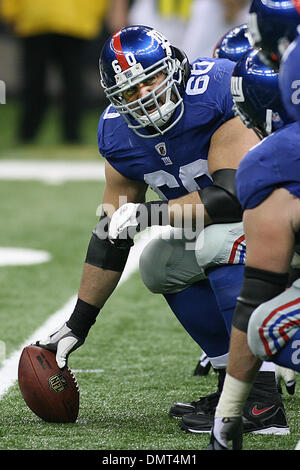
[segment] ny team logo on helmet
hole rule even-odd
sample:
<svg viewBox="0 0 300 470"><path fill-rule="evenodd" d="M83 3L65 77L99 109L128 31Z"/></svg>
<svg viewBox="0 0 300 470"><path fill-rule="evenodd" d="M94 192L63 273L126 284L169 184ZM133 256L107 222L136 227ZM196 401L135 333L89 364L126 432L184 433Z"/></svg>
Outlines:
<svg viewBox="0 0 300 470"><path fill-rule="evenodd" d="M233 71L231 81L231 92L235 104L234 109L235 113L240 116L242 120L246 125L254 130L260 138L264 138L287 123L292 121L288 116L283 105L279 89L279 84L278 73L263 63L259 55L259 51L255 49L251 49L237 63Z"/></svg>
<svg viewBox="0 0 300 470"><path fill-rule="evenodd" d="M187 58L183 52L173 46L162 34L150 27L144 26L129 26L118 31L105 43L100 56L99 63L101 82L106 95L118 113L122 115L127 123L128 127L141 137L148 138L163 134L177 123L183 114L184 107L182 97L186 80L189 73L189 66ZM123 94L132 88L133 92L139 83L143 83L160 73L163 74L163 81L144 96L127 102Z"/></svg>
<svg viewBox="0 0 300 470"><path fill-rule="evenodd" d="M257 48L261 48L260 54L263 61L272 68L279 68L280 61L283 54L289 43L293 41L297 33L297 27L300 22L300 17L293 2L289 0L253 0L249 12L248 24L251 44Z"/></svg>
<svg viewBox="0 0 300 470"><path fill-rule="evenodd" d="M299 14L300 14L300 0L292 0Z"/></svg>
<svg viewBox="0 0 300 470"><path fill-rule="evenodd" d="M233 28L226 33L217 43L213 52L213 58L224 58L236 62L252 47L250 46L248 28L247 24L243 24Z"/></svg>

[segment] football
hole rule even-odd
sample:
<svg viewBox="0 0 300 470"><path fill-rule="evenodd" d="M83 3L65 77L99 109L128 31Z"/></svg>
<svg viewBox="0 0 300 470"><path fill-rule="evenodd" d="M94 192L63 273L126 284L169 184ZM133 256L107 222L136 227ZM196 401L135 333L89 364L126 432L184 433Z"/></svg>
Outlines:
<svg viewBox="0 0 300 470"><path fill-rule="evenodd" d="M22 352L19 362L18 371L18 381L21 393L28 407L39 417L48 422L67 423L75 422L78 416L79 408L79 388L75 376L67 366L61 370L56 363L55 353L37 346L31 345L25 347Z"/></svg>

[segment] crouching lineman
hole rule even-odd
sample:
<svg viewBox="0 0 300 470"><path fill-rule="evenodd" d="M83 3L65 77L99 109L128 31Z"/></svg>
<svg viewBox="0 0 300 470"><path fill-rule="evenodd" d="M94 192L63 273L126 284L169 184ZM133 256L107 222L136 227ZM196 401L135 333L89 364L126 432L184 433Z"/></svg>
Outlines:
<svg viewBox="0 0 300 470"><path fill-rule="evenodd" d="M245 250L241 208L235 193L235 175L238 164L246 153L258 140L254 132L244 126L232 111L233 102L230 90L230 77L235 64L229 60L201 58L190 64L183 52L172 46L166 38L152 28L141 26L130 26L115 33L106 43L100 56L100 69L102 85L111 104L100 117L98 132L99 151L106 160L106 184L103 199L103 214L92 235L87 254L75 309L66 324L39 344L56 352L57 363L61 368L65 365L69 354L83 344L101 309L116 287L126 264L135 231L145 228L147 224L174 225L184 212L184 208L192 206L198 210L190 214L191 223L198 214L210 236L205 236L203 248L197 251L186 248L186 241L180 228L169 228L169 234L150 242L141 256L140 265L141 276L151 292L162 294L185 329L206 353L214 366L224 378L228 355L231 324L237 296L240 291L243 277ZM251 403L254 408L261 396L268 399L265 405L283 409L273 386L276 377L273 371L265 380L266 371L262 371ZM203 407L203 412L210 416L202 425L206 431L211 429L211 417L216 405L216 399ZM148 186L156 191L161 199L153 203L144 203ZM282 424L275 415L274 427L280 428ZM201 253L205 261L199 267L198 258ZM210 265L209 273L204 273L203 267ZM264 424L260 423L259 429L264 430Z"/></svg>

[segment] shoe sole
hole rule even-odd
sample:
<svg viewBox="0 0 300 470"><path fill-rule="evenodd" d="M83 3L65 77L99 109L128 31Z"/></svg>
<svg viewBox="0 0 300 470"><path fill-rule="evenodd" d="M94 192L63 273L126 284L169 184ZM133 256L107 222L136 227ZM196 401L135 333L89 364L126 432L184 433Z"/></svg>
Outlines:
<svg viewBox="0 0 300 470"><path fill-rule="evenodd" d="M269 428L264 429L249 431L243 431L246 433L256 434L260 434L265 435L263 434L282 435L289 435L290 433L290 429L288 428L283 428L271 427Z"/></svg>
<svg viewBox="0 0 300 470"><path fill-rule="evenodd" d="M182 428L183 431L187 433L190 432L188 433L199 434L211 434L211 430L203 430L195 431L197 430L187 428L185 429Z"/></svg>
<svg viewBox="0 0 300 470"><path fill-rule="evenodd" d="M257 434L268 435L266 434L275 435L289 435L290 433L290 429L288 428L268 427L270 428L261 429L250 431L244 431L244 434ZM184 432L189 433L198 434L211 433L211 427L210 429L196 430L197 429L187 427L181 423L181 428Z"/></svg>
<svg viewBox="0 0 300 470"><path fill-rule="evenodd" d="M186 426L182 423L181 422L180 426L183 431L187 433L193 433L198 434L209 433L210 435L211 431L211 427L209 428L198 430L191 428L190 428Z"/></svg>

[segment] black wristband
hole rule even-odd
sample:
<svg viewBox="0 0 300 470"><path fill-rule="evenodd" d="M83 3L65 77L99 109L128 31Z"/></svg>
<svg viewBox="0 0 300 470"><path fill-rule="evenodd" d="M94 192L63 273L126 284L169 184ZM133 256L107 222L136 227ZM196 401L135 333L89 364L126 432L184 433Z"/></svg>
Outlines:
<svg viewBox="0 0 300 470"><path fill-rule="evenodd" d="M82 300L78 298L78 299L73 312L66 324L72 331L74 334L80 338L85 339L90 329L95 322L100 310L99 308L89 304Z"/></svg>

